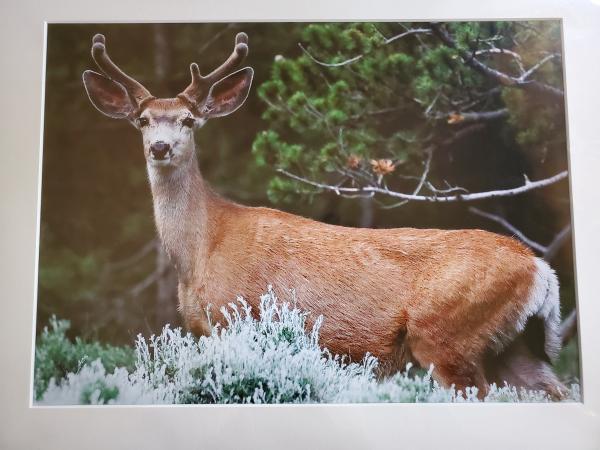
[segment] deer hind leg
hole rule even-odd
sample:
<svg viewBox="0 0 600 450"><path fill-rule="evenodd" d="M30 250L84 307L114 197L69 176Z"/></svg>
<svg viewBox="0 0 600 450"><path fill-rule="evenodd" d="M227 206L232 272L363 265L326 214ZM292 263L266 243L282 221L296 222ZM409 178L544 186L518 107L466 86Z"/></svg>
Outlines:
<svg viewBox="0 0 600 450"><path fill-rule="evenodd" d="M512 343L498 356L488 358L486 365L486 373L491 383L495 382L498 386L502 386L506 383L513 386L526 388L532 390L542 390L548 392L552 398L557 400L562 398L567 391L566 387L561 383L554 371L550 363L533 353L522 336L520 336Z"/></svg>
<svg viewBox="0 0 600 450"><path fill-rule="evenodd" d="M560 319L558 282L556 276L548 264L536 257L537 271L532 290L529 295L529 311L535 313L528 318L524 330L498 355L489 355L486 359L486 372L490 380L501 386L506 382L511 385L528 389L547 391L554 399L560 399L567 391L554 372L550 363L551 358L557 358L561 343L559 328Z"/></svg>

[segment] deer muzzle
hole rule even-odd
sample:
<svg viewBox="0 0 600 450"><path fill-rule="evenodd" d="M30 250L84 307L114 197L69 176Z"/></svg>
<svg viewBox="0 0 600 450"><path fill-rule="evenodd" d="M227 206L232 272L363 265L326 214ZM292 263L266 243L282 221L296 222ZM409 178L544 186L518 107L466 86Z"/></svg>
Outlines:
<svg viewBox="0 0 600 450"><path fill-rule="evenodd" d="M157 141L150 146L150 154L154 160L165 160L171 151L171 146L163 141Z"/></svg>

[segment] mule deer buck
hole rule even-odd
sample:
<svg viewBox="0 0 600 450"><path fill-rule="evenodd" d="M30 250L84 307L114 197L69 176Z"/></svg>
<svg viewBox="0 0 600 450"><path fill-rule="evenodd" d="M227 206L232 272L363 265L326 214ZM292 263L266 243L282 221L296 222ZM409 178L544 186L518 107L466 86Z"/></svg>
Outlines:
<svg viewBox="0 0 600 450"><path fill-rule="evenodd" d="M248 97L254 70L248 66L234 71L248 53L248 36L244 33L237 34L233 52L222 65L204 77L195 63L191 64L191 83L175 98L156 98L144 87L117 67L108 56L104 35L93 36L92 56L103 74L85 70L82 79L91 102L103 115L128 121L141 132L158 233L178 275L179 308L187 328L197 335L209 333L206 308L210 304L219 308L241 295L257 310L257 300L269 284L281 290L294 289L298 306L313 316L322 314L325 319L321 333L322 343L333 352L359 360L368 352L379 358L386 373L402 369L409 360L423 367L434 365L433 377L445 386L455 385L459 389L475 385L483 396L492 381L545 390L559 397L563 388L550 364L560 350L558 281L551 267L514 239L479 230L391 229L358 229L325 224L269 208L241 206L218 196L202 178L198 165L193 132L209 119L234 113Z"/></svg>

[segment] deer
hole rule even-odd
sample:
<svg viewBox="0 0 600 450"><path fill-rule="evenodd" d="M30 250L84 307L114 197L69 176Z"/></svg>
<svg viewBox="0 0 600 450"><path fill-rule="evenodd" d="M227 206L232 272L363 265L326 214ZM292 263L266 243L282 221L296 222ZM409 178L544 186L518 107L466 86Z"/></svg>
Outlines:
<svg viewBox="0 0 600 450"><path fill-rule="evenodd" d="M209 120L231 114L243 105L249 94L254 74L252 67L238 68L248 53L248 35L238 32L231 55L215 70L202 76L197 63L190 64L191 81L187 87L173 98L155 98L144 86L120 69L108 56L105 37L99 33L92 38L91 55L101 72L83 71L83 83L91 104L107 117L126 120L141 133L157 232L178 276L178 308L186 328L197 336L210 334L211 323L206 312L210 304L218 309L243 296L255 312L260 296L269 284L282 292L294 291L296 304L310 316L321 315L324 319L320 334L321 344L330 351L359 362L367 353L379 358L381 377L403 370L409 362L424 368L433 367L432 378L442 386L462 390L474 386L482 398L494 383L544 390L559 399L565 389L552 367L561 347L559 289L557 277L549 265L516 239L478 229L449 230L408 228L378 229L344 227L320 222L267 207L249 207L228 200L217 194L201 176L193 134Z"/></svg>

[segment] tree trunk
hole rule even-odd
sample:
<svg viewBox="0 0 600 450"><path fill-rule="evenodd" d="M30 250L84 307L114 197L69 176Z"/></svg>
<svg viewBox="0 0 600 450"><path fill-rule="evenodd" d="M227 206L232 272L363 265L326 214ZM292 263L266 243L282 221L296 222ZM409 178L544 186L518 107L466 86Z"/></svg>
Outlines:
<svg viewBox="0 0 600 450"><path fill-rule="evenodd" d="M364 197L360 199L360 212L359 227L364 228L372 228L374 221L374 212L373 197Z"/></svg>
<svg viewBox="0 0 600 450"><path fill-rule="evenodd" d="M167 89L167 77L171 69L170 48L166 27L164 24L153 24L154 50L154 76L158 90L158 96L168 96L169 94L163 91Z"/></svg>

